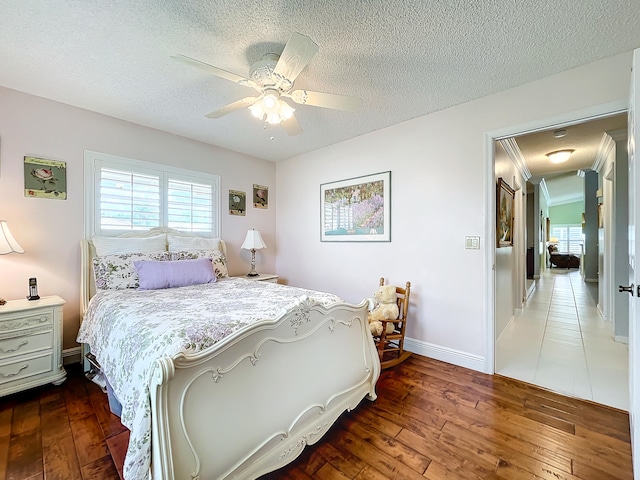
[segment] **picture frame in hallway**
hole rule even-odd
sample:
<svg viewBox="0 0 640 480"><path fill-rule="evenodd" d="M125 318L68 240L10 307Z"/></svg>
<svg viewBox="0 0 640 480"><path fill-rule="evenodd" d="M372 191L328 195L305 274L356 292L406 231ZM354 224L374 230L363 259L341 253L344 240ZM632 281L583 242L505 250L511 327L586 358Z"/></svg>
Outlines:
<svg viewBox="0 0 640 480"><path fill-rule="evenodd" d="M496 203L496 230L497 248L513 246L514 203L515 191L506 183L502 177L498 177Z"/></svg>
<svg viewBox="0 0 640 480"><path fill-rule="evenodd" d="M321 184L321 242L391 242L391 234L390 206L391 198L391 171L378 173L329 183Z"/></svg>

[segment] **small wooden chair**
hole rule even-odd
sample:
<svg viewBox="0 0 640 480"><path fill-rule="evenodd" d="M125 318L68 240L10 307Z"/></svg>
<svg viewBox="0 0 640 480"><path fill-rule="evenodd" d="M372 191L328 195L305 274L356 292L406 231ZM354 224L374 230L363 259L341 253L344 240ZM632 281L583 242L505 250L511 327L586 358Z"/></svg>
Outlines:
<svg viewBox="0 0 640 480"><path fill-rule="evenodd" d="M378 351L382 369L389 368L398 364L407 359L412 353L404 350L404 341L406 326L409 303L411 282L406 282L406 288L396 287L397 302L399 311L399 315L398 319L393 319L381 320L383 328L380 336L374 336L374 338ZM393 332L387 333L387 324L393 324ZM384 278L381 276L379 285L384 287Z"/></svg>

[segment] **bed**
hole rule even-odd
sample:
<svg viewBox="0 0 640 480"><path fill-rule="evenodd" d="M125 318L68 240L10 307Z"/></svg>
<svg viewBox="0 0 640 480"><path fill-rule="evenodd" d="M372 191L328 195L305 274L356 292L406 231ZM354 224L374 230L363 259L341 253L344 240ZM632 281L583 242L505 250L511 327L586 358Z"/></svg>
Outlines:
<svg viewBox="0 0 640 480"><path fill-rule="evenodd" d="M212 241L166 229L155 229L147 232L119 237L114 254L97 240L82 243L82 322L77 340L97 358L115 396L122 404L122 422L131 432L124 472L125 479L250 479L280 468L295 459L305 447L318 441L343 412L354 409L363 398L376 399L375 384L380 373L380 363L367 323L367 313L372 304L368 299L357 305L346 304L334 295L265 282L228 277L225 260L226 245L217 239L217 249L201 248L198 241ZM103 262L112 255L162 269L201 265L202 258L211 258L215 280L166 288L148 288L148 281L166 281L164 274L149 276L140 268L137 288L112 288L100 273L115 272L130 283L133 276L119 273L127 268ZM164 250L156 250L156 243L164 238Z"/></svg>

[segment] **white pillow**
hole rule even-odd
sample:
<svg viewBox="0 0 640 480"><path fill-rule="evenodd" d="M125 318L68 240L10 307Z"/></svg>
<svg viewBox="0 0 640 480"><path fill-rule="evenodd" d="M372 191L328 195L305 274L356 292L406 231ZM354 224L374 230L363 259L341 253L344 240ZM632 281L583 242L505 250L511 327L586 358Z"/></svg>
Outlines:
<svg viewBox="0 0 640 480"><path fill-rule="evenodd" d="M167 235L168 249L171 252L175 252L199 250L220 250L220 238L209 238L186 236L179 235L168 233Z"/></svg>
<svg viewBox="0 0 640 480"><path fill-rule="evenodd" d="M166 251L166 237L164 233L157 236L128 238L96 236L91 239L93 243L96 251L97 256L120 254L141 253L148 253L162 251Z"/></svg>

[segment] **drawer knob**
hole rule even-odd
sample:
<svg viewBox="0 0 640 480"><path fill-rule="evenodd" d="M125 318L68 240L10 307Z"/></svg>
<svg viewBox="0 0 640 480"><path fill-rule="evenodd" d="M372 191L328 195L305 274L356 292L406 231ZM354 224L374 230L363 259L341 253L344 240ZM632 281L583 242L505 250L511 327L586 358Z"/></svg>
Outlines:
<svg viewBox="0 0 640 480"><path fill-rule="evenodd" d="M1 348L0 347L0 352L3 353L10 353L14 352L18 350L29 343L27 340L25 340L21 342L17 347L5 350Z"/></svg>
<svg viewBox="0 0 640 480"><path fill-rule="evenodd" d="M19 369L17 372L8 374L0 373L0 376L4 378L6 378L13 377L17 375L23 370L27 368L28 368L28 364L23 364Z"/></svg>

